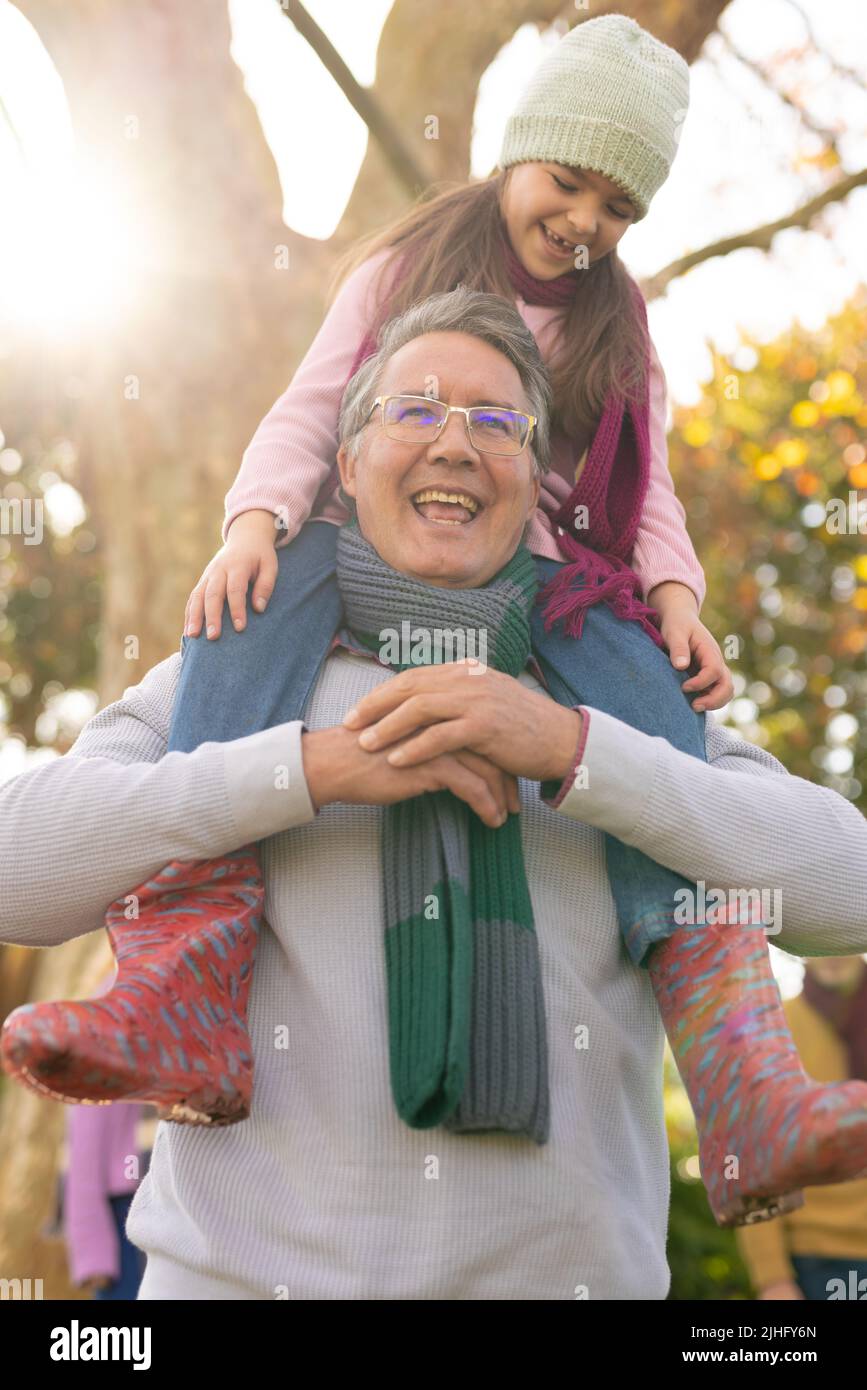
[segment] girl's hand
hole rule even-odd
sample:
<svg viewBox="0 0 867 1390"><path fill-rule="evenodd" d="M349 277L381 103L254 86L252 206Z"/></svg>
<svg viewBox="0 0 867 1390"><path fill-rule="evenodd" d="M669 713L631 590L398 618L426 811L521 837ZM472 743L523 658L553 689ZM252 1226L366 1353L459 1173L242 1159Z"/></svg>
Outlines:
<svg viewBox="0 0 867 1390"><path fill-rule="evenodd" d="M684 692L699 692L698 697L691 702L696 711L720 708L729 702L734 692L733 682L719 646L714 637L699 619L695 596L688 587L674 581L667 581L652 589L647 599L661 615L661 634L668 647L672 665L682 671L694 662L700 669L681 686Z"/></svg>
<svg viewBox="0 0 867 1390"><path fill-rule="evenodd" d="M275 543L277 533L274 514L269 511L255 510L240 515L232 524L226 542L209 563L189 596L185 611L184 634L191 637L199 635L204 614L209 640L220 637L223 606L227 598L235 629L241 631L246 627L246 596L250 579L255 580L251 601L258 612L263 611L275 585L278 567Z"/></svg>
<svg viewBox="0 0 867 1390"><path fill-rule="evenodd" d="M682 670L694 661L699 667L698 673L682 684L684 692L699 692L698 697L691 702L696 711L721 708L731 700L734 690L732 678L715 638L694 613L669 614L662 619L661 632L669 648L672 664Z"/></svg>

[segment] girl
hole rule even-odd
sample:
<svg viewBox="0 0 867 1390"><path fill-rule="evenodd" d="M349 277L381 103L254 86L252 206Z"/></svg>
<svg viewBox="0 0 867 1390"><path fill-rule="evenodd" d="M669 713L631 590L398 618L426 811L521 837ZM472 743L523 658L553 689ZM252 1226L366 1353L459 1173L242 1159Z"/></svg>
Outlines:
<svg viewBox="0 0 867 1390"><path fill-rule="evenodd" d="M716 644L697 616L705 585L665 463L664 380L648 336L643 298L616 255L616 244L629 224L644 217L674 158L676 130L688 103L688 68L680 56L622 15L609 15L579 24L546 57L509 120L496 175L427 200L365 246L290 387L260 424L227 501L223 548L190 598L169 750L186 751L302 717L308 695L344 619L334 572L338 526L349 514L334 495L338 412L345 383L372 351L382 322L427 295L463 284L514 299L550 367L555 403L552 466L545 478L544 506L526 537L545 587L532 624L537 672L557 701L600 708L696 757L706 758L703 709L725 703L733 689ZM800 1186L845 1181L867 1164L867 1086L815 1086L804 1073L784 1022L761 921L731 932L724 915L700 927L684 926L675 904L696 886L607 835L608 870L626 947L634 963L647 969L699 1126L702 1175L719 1225L764 1219L801 1205ZM216 861L175 864L108 909L106 924L118 959L119 980L106 1002L30 1005L10 1016L3 1034L4 1065L14 1076L56 1098L151 1100L177 1121L231 1123L247 1116L253 1078L245 1010L264 895L255 845ZM420 504L430 518L467 521L461 502L445 497ZM219 642L194 642L204 605L209 637L218 637L224 597L236 624ZM251 577L256 618L244 637L246 594ZM689 665L699 667L684 686L673 667ZM682 690L701 691L692 712L684 707Z"/></svg>

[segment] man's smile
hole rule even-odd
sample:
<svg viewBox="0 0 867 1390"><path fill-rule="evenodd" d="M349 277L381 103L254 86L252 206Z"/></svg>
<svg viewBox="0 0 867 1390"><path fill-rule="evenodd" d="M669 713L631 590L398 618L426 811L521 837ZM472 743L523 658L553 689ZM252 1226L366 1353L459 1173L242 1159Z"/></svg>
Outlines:
<svg viewBox="0 0 867 1390"><path fill-rule="evenodd" d="M417 514L425 521L439 525L463 526L471 524L484 509L483 504L473 494L461 489L426 487L412 494L409 500Z"/></svg>

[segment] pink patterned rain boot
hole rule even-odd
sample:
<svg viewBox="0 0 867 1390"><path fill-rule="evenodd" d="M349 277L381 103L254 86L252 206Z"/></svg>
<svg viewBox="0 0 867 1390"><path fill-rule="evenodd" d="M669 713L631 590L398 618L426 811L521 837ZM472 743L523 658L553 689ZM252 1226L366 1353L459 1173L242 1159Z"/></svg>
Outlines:
<svg viewBox="0 0 867 1390"><path fill-rule="evenodd" d="M252 844L223 857L207 861L173 862L137 890L138 917L126 917L128 895L109 906L105 921L117 963L117 977L110 991L94 1000L30 1003L11 1012L0 1034L0 1062L7 1073L45 1096L71 1103L139 1102L157 1105L162 1118L184 1123L232 1124L247 1117L252 1093L253 1058L246 1022L246 1009L264 897L258 849Z"/></svg>
<svg viewBox="0 0 867 1390"><path fill-rule="evenodd" d="M803 1205L801 1188L845 1182L867 1174L867 1084L857 1081L817 1084L804 1071L783 1012L763 926L719 920L728 915L723 908L715 923L680 929L652 949L648 971L674 1057L691 1102L699 1134L701 1174L717 1224L723 1228L769 1219Z"/></svg>

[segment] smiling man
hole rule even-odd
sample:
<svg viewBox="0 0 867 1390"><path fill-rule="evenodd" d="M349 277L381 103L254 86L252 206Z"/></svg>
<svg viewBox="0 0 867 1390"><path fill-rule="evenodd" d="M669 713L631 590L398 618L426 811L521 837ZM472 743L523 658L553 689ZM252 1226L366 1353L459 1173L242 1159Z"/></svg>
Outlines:
<svg viewBox="0 0 867 1390"><path fill-rule="evenodd" d="M211 859L261 840L267 907L247 1006L256 1080L249 1119L213 1132L163 1122L126 1229L148 1256L142 1299L664 1300L670 1169L661 1095L664 1033L648 977L625 953L605 864L604 831L708 888L771 881L782 888L786 920L776 944L809 956L867 950L864 880L851 869L867 859L867 821L840 795L788 775L773 757L709 722L706 763L588 706L570 710L551 699L523 646L505 643L487 669L452 663L393 674L372 651L382 614L424 612L486 622L500 637L527 596L524 534L546 463L548 391L534 339L510 304L459 289L430 298L391 323L380 348L349 383L341 410L339 464L343 489L358 513L339 533L338 574L349 612L300 719L231 741L165 753L182 658L172 655L87 724L69 755L29 771L0 788L0 938L46 948L94 929L110 903L171 861ZM472 1051L466 1099L463 1054L448 1049L465 1016L446 1008L447 1038L439 1038L426 1013L434 986L464 1004L473 945L459 903L509 890L505 964L480 933L478 970L504 969L487 980L493 1022L515 1028L498 1052ZM417 918L412 952L384 939L391 907L442 863L453 870L447 889L455 935L443 945L441 881ZM508 861L498 859L488 835L498 826L511 835Z"/></svg>
<svg viewBox="0 0 867 1390"><path fill-rule="evenodd" d="M344 494L355 500L361 531L393 568L430 584L478 588L491 579L514 553L533 516L540 495L539 467L527 440L536 420L517 366L489 341L451 330L414 337L390 356L378 385L374 404L370 410L368 383L378 375L374 359L360 369L344 396L342 425L353 445L341 444L337 457ZM536 356L526 370L537 413L548 409L547 385L541 360ZM471 379L476 389L460 393L461 406L455 410L455 388ZM453 407L446 418L443 403L429 399L445 393ZM362 430L364 412L382 427ZM363 488L358 487L359 465L364 471ZM541 447L547 448L547 431L543 430ZM468 421L463 410L474 410Z"/></svg>

